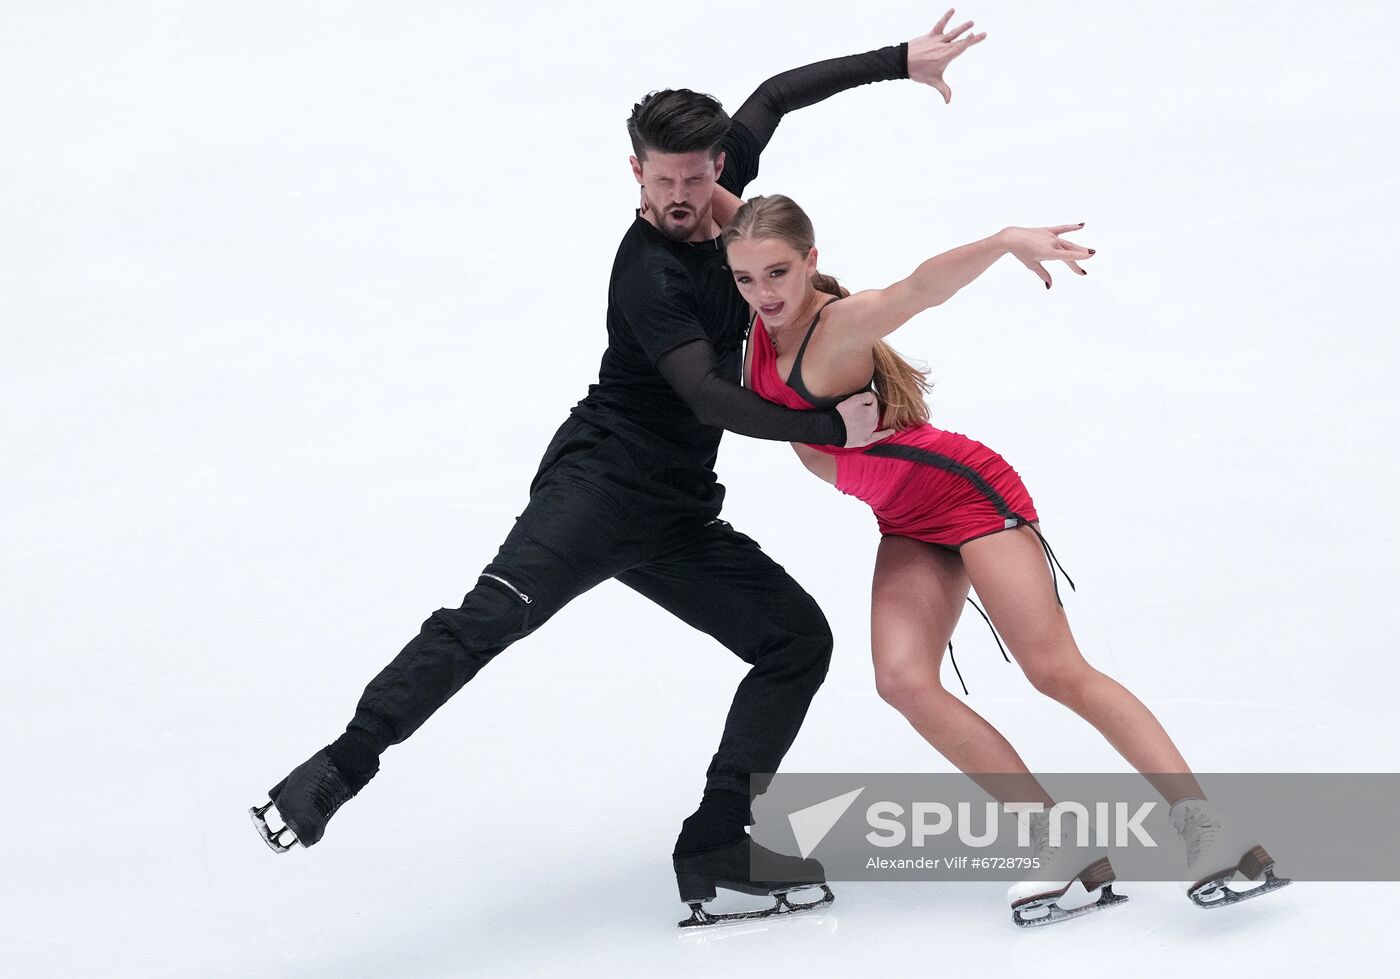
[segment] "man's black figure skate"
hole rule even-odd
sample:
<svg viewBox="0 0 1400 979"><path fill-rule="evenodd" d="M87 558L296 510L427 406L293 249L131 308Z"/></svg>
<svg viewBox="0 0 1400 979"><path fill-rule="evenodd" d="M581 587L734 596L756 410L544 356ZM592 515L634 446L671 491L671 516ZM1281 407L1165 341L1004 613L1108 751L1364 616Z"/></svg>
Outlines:
<svg viewBox="0 0 1400 979"><path fill-rule="evenodd" d="M329 756L326 750L322 749L290 773L269 792L269 802L259 807L250 808L249 813L267 845L276 853L284 853L298 843L307 848L322 838L327 822L342 805L356 794L345 777ZM265 813L274 805L284 826L274 832L268 825Z"/></svg>
<svg viewBox="0 0 1400 979"><path fill-rule="evenodd" d="M770 850L746 838L729 845L673 858L681 900L691 908L691 918L678 923L681 928L716 925L723 922L764 918L810 910L834 902L834 895L826 883L824 870L819 861L788 856ZM715 897L717 886L747 894L774 896L776 902L772 907L753 911L715 914L705 911L702 905ZM788 897L790 892L820 887L822 894L820 898L807 902L792 902Z"/></svg>

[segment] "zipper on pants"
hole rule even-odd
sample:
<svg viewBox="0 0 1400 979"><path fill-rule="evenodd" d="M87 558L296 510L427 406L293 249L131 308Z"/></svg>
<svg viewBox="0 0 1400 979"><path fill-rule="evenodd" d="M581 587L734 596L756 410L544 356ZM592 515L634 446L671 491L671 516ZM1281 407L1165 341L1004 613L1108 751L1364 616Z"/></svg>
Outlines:
<svg viewBox="0 0 1400 979"><path fill-rule="evenodd" d="M488 573L483 573L481 577L491 579L503 585L513 593L525 604L532 604L532 598L527 594L523 592L510 582L496 575Z"/></svg>

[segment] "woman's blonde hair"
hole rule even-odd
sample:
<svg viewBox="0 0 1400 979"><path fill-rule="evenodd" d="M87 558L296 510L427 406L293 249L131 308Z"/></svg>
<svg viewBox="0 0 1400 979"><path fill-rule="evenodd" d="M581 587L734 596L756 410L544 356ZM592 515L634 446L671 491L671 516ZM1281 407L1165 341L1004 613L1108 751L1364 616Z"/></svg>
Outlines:
<svg viewBox="0 0 1400 979"><path fill-rule="evenodd" d="M877 341L872 350L875 370L874 387L882 412L882 423L885 428L902 429L928 423L929 411L924 398L931 388L926 371L917 369L883 341ZM810 219L794 201L782 195L752 197L742 205L721 234L724 247L739 239L780 239L805 256L815 244L815 233ZM811 282L818 291L842 298L850 294L834 277L816 272Z"/></svg>

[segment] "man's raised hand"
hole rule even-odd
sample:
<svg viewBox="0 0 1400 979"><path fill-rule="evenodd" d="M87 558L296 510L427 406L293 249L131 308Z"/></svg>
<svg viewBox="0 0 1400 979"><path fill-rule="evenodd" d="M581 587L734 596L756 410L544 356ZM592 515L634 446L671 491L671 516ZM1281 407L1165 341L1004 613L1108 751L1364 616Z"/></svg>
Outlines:
<svg viewBox="0 0 1400 979"><path fill-rule="evenodd" d="M949 9L930 32L908 42L908 73L911 80L934 87L943 97L946 104L950 102L952 93L943 78L943 72L949 63L969 48L985 39L987 33L967 34L974 22L969 20L951 31L945 30L954 13L954 9Z"/></svg>

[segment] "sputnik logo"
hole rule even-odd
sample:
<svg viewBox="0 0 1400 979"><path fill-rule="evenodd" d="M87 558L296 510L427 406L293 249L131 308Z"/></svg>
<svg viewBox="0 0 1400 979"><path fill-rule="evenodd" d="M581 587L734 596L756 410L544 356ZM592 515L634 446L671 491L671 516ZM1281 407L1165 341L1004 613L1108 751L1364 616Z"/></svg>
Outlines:
<svg viewBox="0 0 1400 979"><path fill-rule="evenodd" d="M854 790L789 814L788 819L802 858L807 859L864 790L863 786Z"/></svg>

